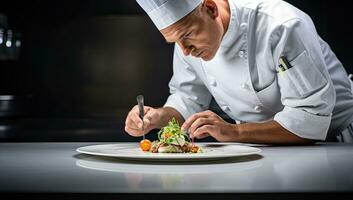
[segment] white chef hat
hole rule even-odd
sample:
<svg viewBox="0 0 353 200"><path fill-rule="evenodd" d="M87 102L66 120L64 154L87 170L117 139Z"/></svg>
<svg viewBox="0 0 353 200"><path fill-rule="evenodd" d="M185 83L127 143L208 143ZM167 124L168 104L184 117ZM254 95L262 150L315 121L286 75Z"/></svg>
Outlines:
<svg viewBox="0 0 353 200"><path fill-rule="evenodd" d="M181 19L195 9L203 0L136 0L138 4L142 7L152 20L158 29L161 30L175 23Z"/></svg>

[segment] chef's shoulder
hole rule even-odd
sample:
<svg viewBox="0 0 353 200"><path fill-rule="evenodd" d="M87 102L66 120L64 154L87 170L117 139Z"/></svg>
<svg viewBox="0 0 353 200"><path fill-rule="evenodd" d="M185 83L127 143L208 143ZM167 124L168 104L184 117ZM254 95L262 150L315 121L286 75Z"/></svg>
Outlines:
<svg viewBox="0 0 353 200"><path fill-rule="evenodd" d="M262 18L268 23L274 23L278 25L282 25L289 21L296 20L302 21L307 19L308 16L303 12L297 8L290 4L284 1L280 0L233 0L240 8L249 10L247 12L255 13L257 19Z"/></svg>

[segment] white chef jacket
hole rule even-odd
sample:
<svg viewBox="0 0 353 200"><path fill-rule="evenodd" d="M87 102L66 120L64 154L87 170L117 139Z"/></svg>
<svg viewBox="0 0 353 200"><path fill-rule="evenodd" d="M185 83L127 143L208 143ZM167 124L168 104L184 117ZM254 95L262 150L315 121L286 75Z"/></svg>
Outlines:
<svg viewBox="0 0 353 200"><path fill-rule="evenodd" d="M186 119L193 114L208 109L212 95L222 110L235 120L245 122L262 122L274 120L286 129L300 137L319 140L325 140L327 133L345 129L353 120L353 98L347 74L342 65L326 43L318 36L313 23L309 16L284 1L276 0L229 0L231 15L228 29L223 38L219 49L213 60L207 61L190 56L184 56L182 51L178 45L175 45L173 65L173 76L169 84L171 94L164 106L173 107ZM284 72L280 72L279 65L280 56L286 57L292 67Z"/></svg>

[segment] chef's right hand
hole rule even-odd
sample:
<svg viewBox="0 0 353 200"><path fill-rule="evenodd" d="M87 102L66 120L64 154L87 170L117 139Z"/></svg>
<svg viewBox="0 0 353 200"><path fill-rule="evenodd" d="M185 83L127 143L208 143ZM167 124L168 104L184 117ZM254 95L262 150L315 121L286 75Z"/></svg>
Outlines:
<svg viewBox="0 0 353 200"><path fill-rule="evenodd" d="M144 106L144 123L142 123L142 121L140 117L139 116L139 110L137 105L135 105L128 114L125 123L125 131L132 136L137 137L141 136L151 131L152 129L159 128L160 118L161 118L160 111L157 109L148 106ZM144 127L141 126L144 125Z"/></svg>

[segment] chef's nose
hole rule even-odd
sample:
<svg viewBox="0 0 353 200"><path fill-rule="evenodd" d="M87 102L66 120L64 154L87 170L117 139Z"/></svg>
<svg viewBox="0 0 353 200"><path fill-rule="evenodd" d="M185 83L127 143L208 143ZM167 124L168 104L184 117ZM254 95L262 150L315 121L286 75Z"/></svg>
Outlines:
<svg viewBox="0 0 353 200"><path fill-rule="evenodd" d="M179 43L179 44L182 49L185 56L189 56L192 51L194 48L192 45L186 45L182 43Z"/></svg>

